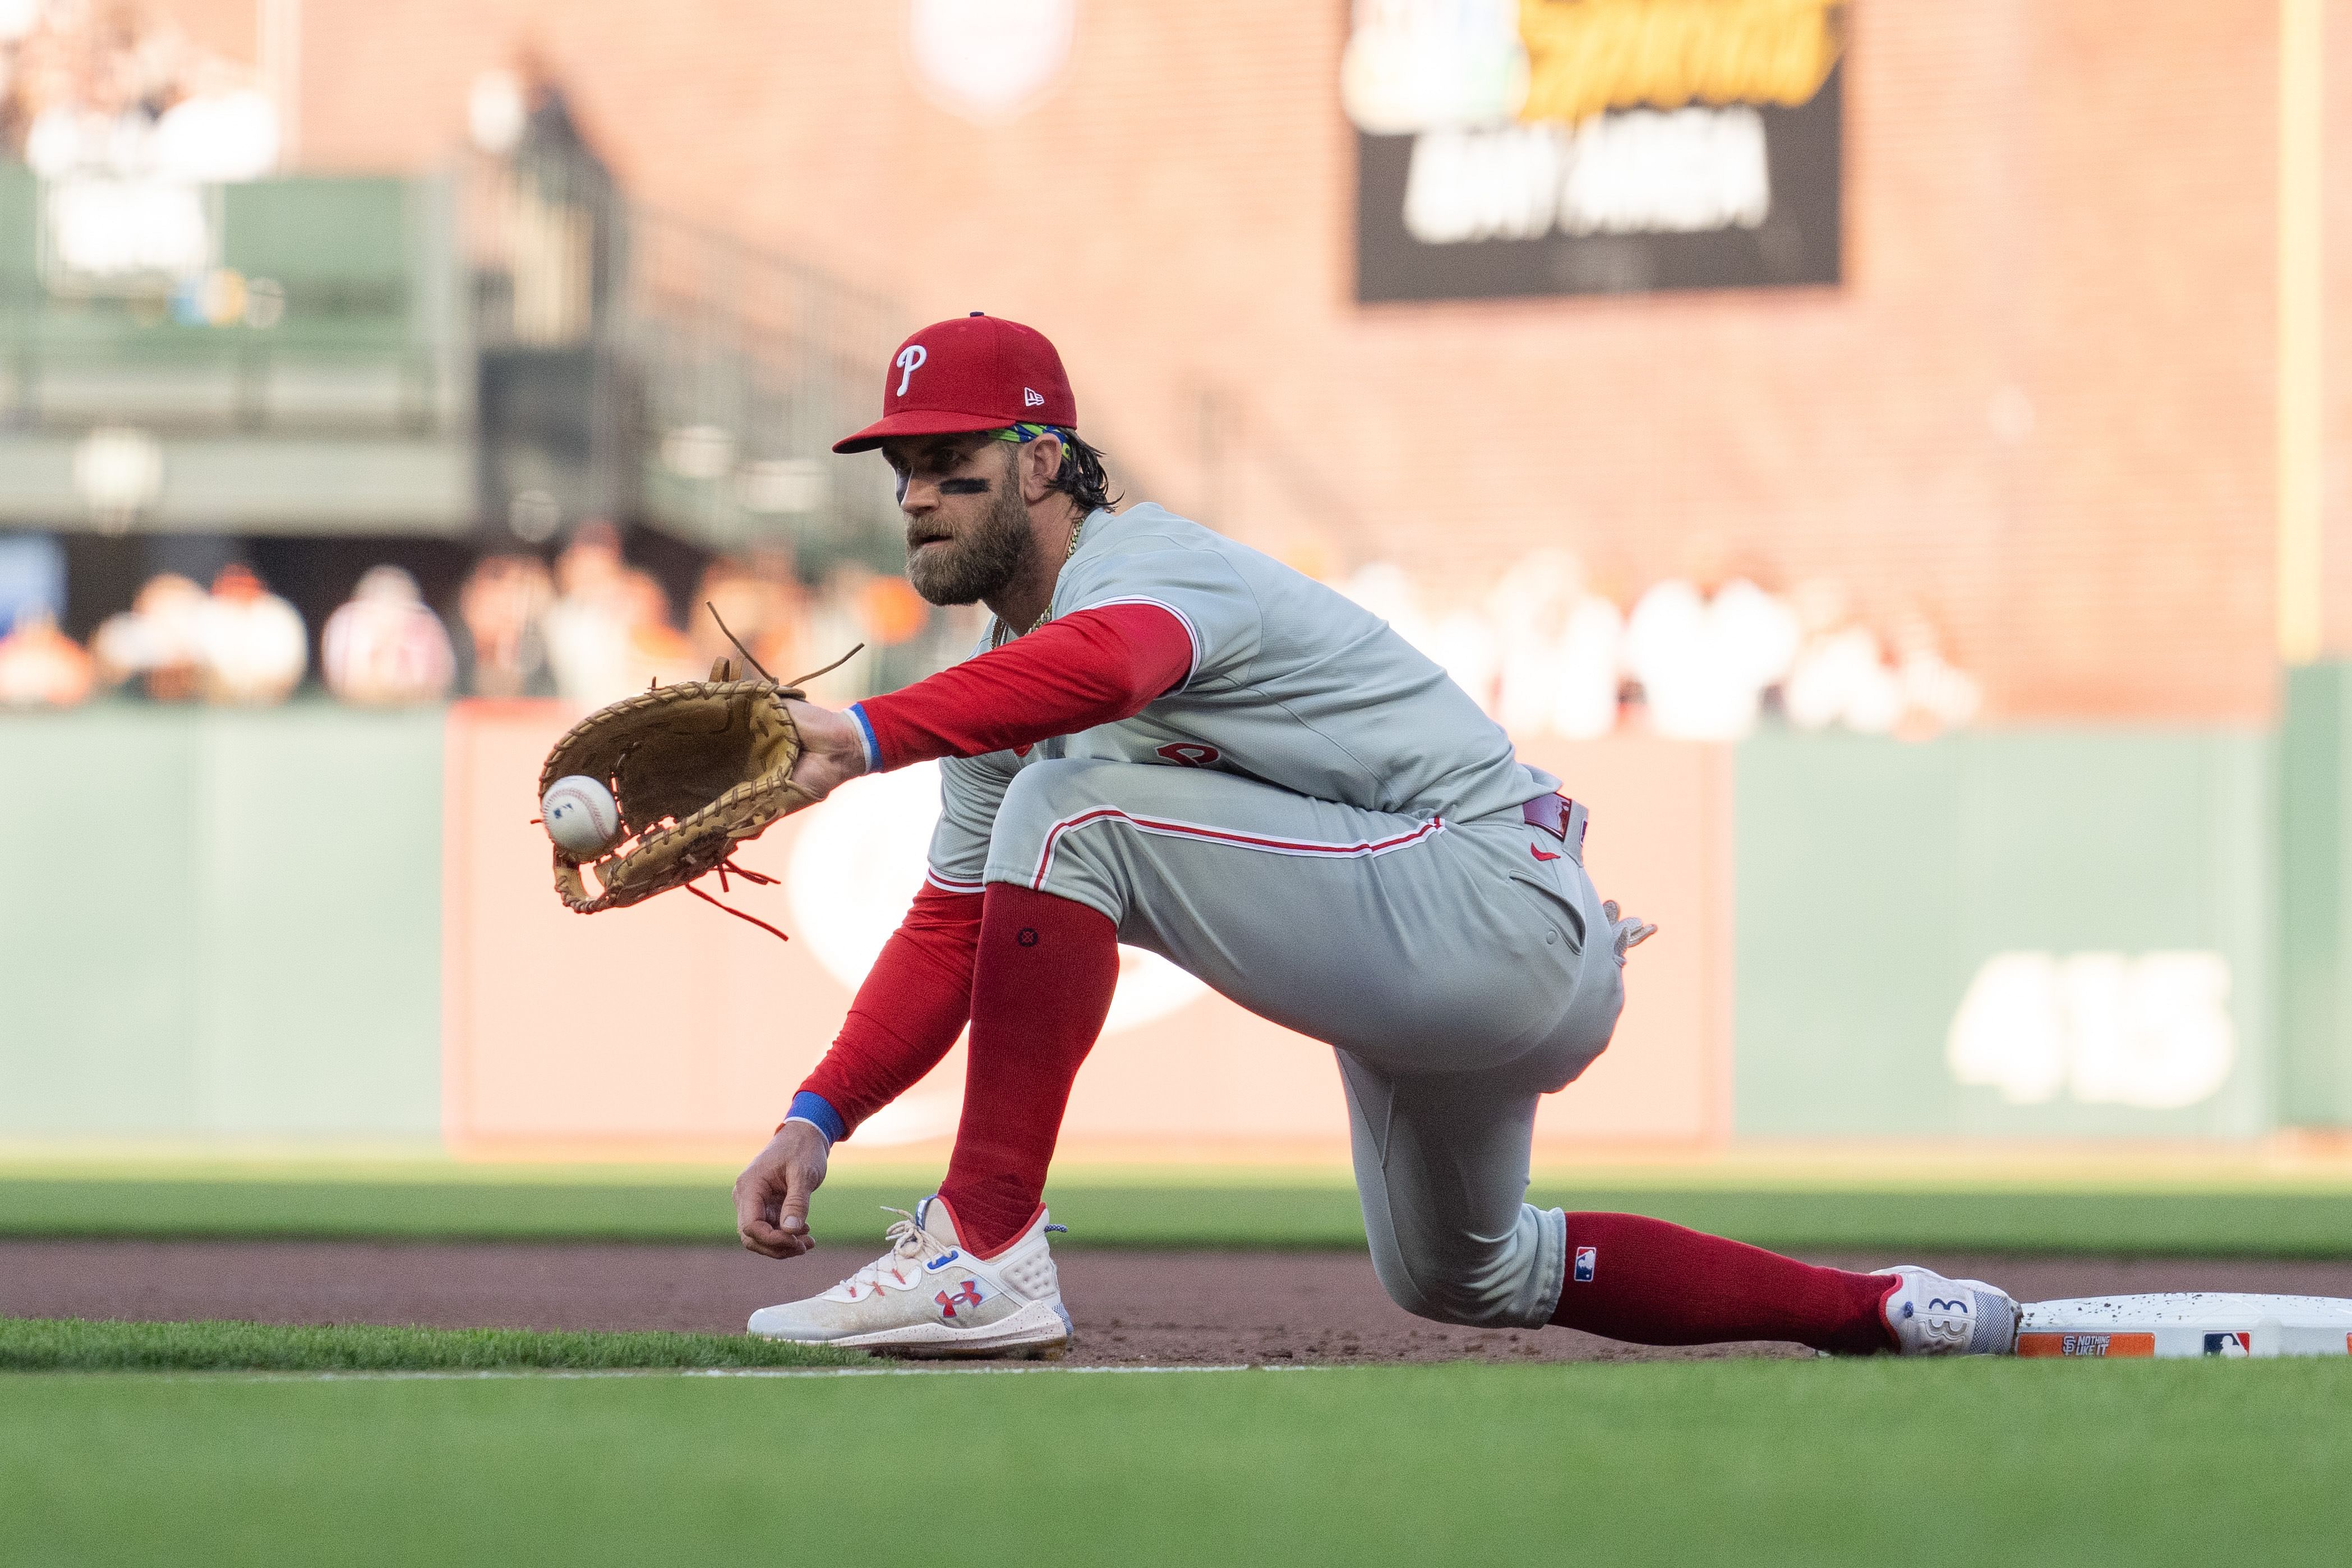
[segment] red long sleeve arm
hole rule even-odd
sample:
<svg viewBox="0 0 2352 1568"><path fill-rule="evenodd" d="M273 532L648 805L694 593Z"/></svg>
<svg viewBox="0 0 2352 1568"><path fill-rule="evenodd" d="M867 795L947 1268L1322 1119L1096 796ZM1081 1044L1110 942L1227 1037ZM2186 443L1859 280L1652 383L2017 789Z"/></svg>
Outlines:
<svg viewBox="0 0 2352 1568"><path fill-rule="evenodd" d="M951 1048L970 1016L971 981L982 918L982 894L950 893L926 883L862 984L836 1040L801 1088L824 1097L850 1130L920 1080Z"/></svg>
<svg viewBox="0 0 2352 1568"><path fill-rule="evenodd" d="M1188 678L1194 656L1191 635L1177 616L1156 605L1126 604L1077 611L1011 643L891 693L858 703L886 769L947 756L972 756L1069 734L1131 716Z"/></svg>

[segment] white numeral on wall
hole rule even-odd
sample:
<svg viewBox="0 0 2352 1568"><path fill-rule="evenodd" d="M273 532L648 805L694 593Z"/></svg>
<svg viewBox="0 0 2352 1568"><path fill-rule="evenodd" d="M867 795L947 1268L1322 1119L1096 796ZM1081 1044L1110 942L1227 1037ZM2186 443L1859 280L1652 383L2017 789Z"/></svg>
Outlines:
<svg viewBox="0 0 2352 1568"><path fill-rule="evenodd" d="M2142 954L2017 952L1994 955L1979 970L1951 1022L1946 1060L1957 1083L1994 1088L2011 1104L2042 1104L2065 1092L2079 1102L2158 1110L2191 1106L2213 1096L2227 1079L2238 1055L2235 1029L2227 1006L2231 981L2228 962L2217 952L2185 951Z"/></svg>

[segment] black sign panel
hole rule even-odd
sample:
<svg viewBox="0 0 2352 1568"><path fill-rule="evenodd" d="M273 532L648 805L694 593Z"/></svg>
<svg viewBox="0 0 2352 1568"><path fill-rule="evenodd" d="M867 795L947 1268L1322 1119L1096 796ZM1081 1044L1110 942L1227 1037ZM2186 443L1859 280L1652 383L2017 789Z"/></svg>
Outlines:
<svg viewBox="0 0 2352 1568"><path fill-rule="evenodd" d="M1835 284L1842 279L1842 62L1801 104L1754 103L1674 110L1613 109L1575 124L1525 124L1387 135L1359 132L1357 299L1369 302Z"/></svg>

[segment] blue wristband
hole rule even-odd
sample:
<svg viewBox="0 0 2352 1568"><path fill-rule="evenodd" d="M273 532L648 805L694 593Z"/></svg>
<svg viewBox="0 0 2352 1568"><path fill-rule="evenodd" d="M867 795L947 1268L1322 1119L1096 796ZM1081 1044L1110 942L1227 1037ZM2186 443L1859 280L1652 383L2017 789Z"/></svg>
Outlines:
<svg viewBox="0 0 2352 1568"><path fill-rule="evenodd" d="M813 1091L802 1090L795 1094L789 1107L785 1121L801 1120L815 1127L826 1139L829 1144L839 1142L846 1136L847 1129L845 1121L828 1100Z"/></svg>
<svg viewBox="0 0 2352 1568"><path fill-rule="evenodd" d="M845 711L855 720L858 727L861 744L865 753L867 773L877 773L883 770L877 738L860 703L854 703Z"/></svg>

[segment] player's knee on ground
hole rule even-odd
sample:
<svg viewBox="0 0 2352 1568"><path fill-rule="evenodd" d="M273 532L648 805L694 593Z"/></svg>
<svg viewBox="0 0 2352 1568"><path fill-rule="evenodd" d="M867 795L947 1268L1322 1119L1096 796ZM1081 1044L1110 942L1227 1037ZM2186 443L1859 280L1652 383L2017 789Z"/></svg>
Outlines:
<svg viewBox="0 0 2352 1568"><path fill-rule="evenodd" d="M1547 1258L1539 1242L1477 1242L1457 1237L1458 1254L1451 1258L1408 1262L1391 1238L1385 1245L1376 1237L1371 1250L1375 1272L1390 1299L1402 1310L1423 1319L1449 1325L1490 1328L1538 1327L1548 1321L1558 1300L1558 1263Z"/></svg>

